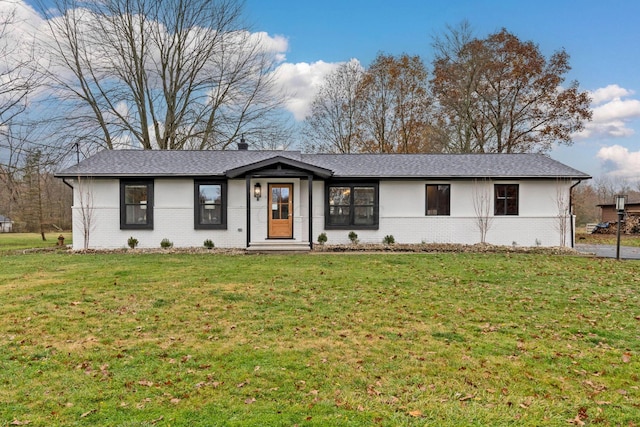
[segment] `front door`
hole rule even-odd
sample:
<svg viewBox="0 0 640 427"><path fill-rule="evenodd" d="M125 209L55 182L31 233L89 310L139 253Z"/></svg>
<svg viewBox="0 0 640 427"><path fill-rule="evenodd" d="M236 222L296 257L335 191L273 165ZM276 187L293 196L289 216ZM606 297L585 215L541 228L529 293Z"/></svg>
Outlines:
<svg viewBox="0 0 640 427"><path fill-rule="evenodd" d="M268 238L293 238L293 184L269 184L269 206L270 210L268 222Z"/></svg>

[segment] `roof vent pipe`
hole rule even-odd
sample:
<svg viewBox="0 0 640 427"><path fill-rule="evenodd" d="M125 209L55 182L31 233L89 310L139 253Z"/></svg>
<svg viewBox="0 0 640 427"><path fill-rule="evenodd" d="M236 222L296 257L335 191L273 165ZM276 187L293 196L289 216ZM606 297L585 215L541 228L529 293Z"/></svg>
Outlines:
<svg viewBox="0 0 640 427"><path fill-rule="evenodd" d="M243 133L240 141L238 144L238 150L244 151L248 150L249 145L246 142L244 138L244 134Z"/></svg>

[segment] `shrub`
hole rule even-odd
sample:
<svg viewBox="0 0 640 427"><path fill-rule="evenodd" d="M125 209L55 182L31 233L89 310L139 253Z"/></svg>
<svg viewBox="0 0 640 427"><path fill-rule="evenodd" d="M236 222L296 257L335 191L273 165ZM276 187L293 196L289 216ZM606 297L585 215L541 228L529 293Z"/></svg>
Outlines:
<svg viewBox="0 0 640 427"><path fill-rule="evenodd" d="M327 242L328 238L326 234L326 233L323 232L318 236L317 240L320 245L322 245Z"/></svg>
<svg viewBox="0 0 640 427"><path fill-rule="evenodd" d="M212 240L210 239L206 239L203 244L207 249L211 249L215 246Z"/></svg>
<svg viewBox="0 0 640 427"><path fill-rule="evenodd" d="M139 243L138 239L135 238L131 236L127 241L127 245L132 249L135 249Z"/></svg>
<svg viewBox="0 0 640 427"><path fill-rule="evenodd" d="M173 243L169 240L170 239L164 238L160 243L161 248L165 249L173 247Z"/></svg>
<svg viewBox="0 0 640 427"><path fill-rule="evenodd" d="M395 243L395 239L393 235L386 235L383 239L383 244L388 245L392 245Z"/></svg>
<svg viewBox="0 0 640 427"><path fill-rule="evenodd" d="M358 242L358 235L354 231L350 231L348 235L349 240L354 244L357 244Z"/></svg>

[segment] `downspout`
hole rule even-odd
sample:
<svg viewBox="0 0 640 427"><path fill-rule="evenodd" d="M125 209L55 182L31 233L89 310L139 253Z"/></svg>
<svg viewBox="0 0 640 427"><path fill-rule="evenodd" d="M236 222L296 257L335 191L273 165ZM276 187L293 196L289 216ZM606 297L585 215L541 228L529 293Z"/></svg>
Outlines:
<svg viewBox="0 0 640 427"><path fill-rule="evenodd" d="M250 244L251 232L251 190L250 185L252 176L248 174L245 179L246 181L246 248L249 248Z"/></svg>
<svg viewBox="0 0 640 427"><path fill-rule="evenodd" d="M313 199L312 195L313 191L313 175L309 173L308 178L308 224L309 244L311 251L313 248L313 223L312 225L313 217Z"/></svg>
<svg viewBox="0 0 640 427"><path fill-rule="evenodd" d="M573 188L580 184L583 180L579 179L578 180L575 184L570 187L570 196L569 201L570 215L571 215L570 219L571 239L571 248L575 248L575 237L574 222L574 218L572 196L572 192Z"/></svg>

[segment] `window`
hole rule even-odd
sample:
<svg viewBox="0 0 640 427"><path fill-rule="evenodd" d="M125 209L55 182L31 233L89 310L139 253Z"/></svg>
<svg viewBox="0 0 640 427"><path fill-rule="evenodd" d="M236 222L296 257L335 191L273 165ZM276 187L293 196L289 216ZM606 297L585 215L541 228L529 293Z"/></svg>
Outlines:
<svg viewBox="0 0 640 427"><path fill-rule="evenodd" d="M450 215L450 185L446 184L426 184L426 216L445 215Z"/></svg>
<svg viewBox="0 0 640 427"><path fill-rule="evenodd" d="M194 192L194 206L195 222L194 227L197 229L226 229L226 183L218 181L195 181Z"/></svg>
<svg viewBox="0 0 640 427"><path fill-rule="evenodd" d="M139 180L135 181L123 180L120 183L120 229L153 229L153 180Z"/></svg>
<svg viewBox="0 0 640 427"><path fill-rule="evenodd" d="M518 215L518 198L519 186L516 184L496 184L494 188L495 193L494 214L497 215Z"/></svg>
<svg viewBox="0 0 640 427"><path fill-rule="evenodd" d="M378 229L378 183L364 183L362 184L338 184L328 185L326 189L327 198L326 204L325 227L331 229L349 228L360 229Z"/></svg>

